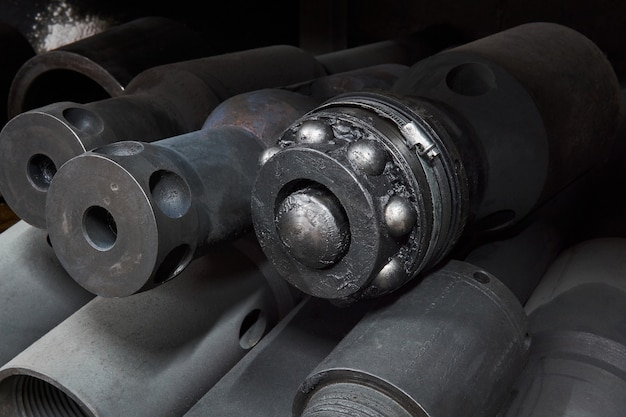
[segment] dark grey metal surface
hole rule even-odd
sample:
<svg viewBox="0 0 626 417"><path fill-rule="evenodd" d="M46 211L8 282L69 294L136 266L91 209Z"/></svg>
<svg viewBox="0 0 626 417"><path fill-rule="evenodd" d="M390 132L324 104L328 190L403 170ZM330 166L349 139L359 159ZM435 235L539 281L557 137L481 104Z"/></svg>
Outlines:
<svg viewBox="0 0 626 417"><path fill-rule="evenodd" d="M0 154L3 158L0 167L0 190L11 208L21 219L40 228L45 228L45 200L51 179L64 162L84 152L106 144L123 140L135 140L149 142L194 131L200 128L208 115L221 101L238 94L263 88L278 87L314 79L323 74L321 64L312 56L296 47L285 45L275 45L260 48L156 66L142 72L130 82L124 95L85 104L59 102L23 113L11 119L0 133Z"/></svg>
<svg viewBox="0 0 626 417"><path fill-rule="evenodd" d="M291 416L293 398L303 380L332 350L366 312L367 308L362 304L348 308L339 308L322 299L307 297L264 338L255 348L240 361L210 390L186 413L185 417L217 416L224 417L240 417L244 416L269 417Z"/></svg>
<svg viewBox="0 0 626 417"><path fill-rule="evenodd" d="M121 141L72 158L57 173L48 192L46 218L50 238L61 262L74 279L91 292L105 297L119 297L150 289L175 277L195 258L206 252L209 247L234 239L251 230L250 196L264 142L269 142L295 119L319 103L312 98L283 90L266 89L237 96L222 103L215 126L210 115L202 130L150 143Z"/></svg>
<svg viewBox="0 0 626 417"><path fill-rule="evenodd" d="M64 416L132 416L182 415L268 332L297 302L298 296L278 277L262 273L260 250L253 239L233 246L225 244L191 263L180 278L152 291L121 299L96 298L0 368L0 415L21 417L45 415Z"/></svg>
<svg viewBox="0 0 626 417"><path fill-rule="evenodd" d="M47 241L47 237L45 232L20 221L1 233L0 235L0 364L4 364L92 299L93 295L81 287L65 272Z"/></svg>
<svg viewBox="0 0 626 417"><path fill-rule="evenodd" d="M581 242L565 250L553 263L528 301L525 308L529 315L529 327L533 338L529 362L513 389L510 402L503 411L502 416L531 417L566 416L585 417L600 416L615 417L623 415L626 404L626 268L626 240L622 238L597 238Z"/></svg>
<svg viewBox="0 0 626 417"><path fill-rule="evenodd" d="M384 303L371 309L364 317L302 383L294 401L294 416L418 416L439 417L460 415L482 417L494 416L506 400L512 385L524 367L530 342L527 332L527 320L521 305L509 290L492 275L468 263L451 261L411 288L405 287L403 293L396 293Z"/></svg>
<svg viewBox="0 0 626 417"><path fill-rule="evenodd" d="M122 95L127 85L137 74L151 67L181 61L206 57L213 54L210 46L200 34L181 22L160 16L147 16L110 27L98 33L51 50L39 53L23 63L13 78L8 96L8 115L10 119L21 112L57 102L66 101L85 103Z"/></svg>
<svg viewBox="0 0 626 417"><path fill-rule="evenodd" d="M67 271L86 289L101 296L125 296L157 286L179 274L192 259L204 253L208 247L230 240L252 230L250 195L262 153L294 121L321 102L321 98L282 89L262 89L236 95L219 104L198 131L150 143L122 141L84 153L71 159L57 173L47 194L46 223L56 252ZM390 86L407 66L381 66L318 78L308 86L300 85L296 90L309 92L330 91L345 91L358 86Z"/></svg>
<svg viewBox="0 0 626 417"><path fill-rule="evenodd" d="M605 160L621 120L622 104L615 72L600 50L581 34L557 24L535 23L513 28L421 60L400 77L390 92L338 95L294 123L280 139L276 150L259 171L253 192L253 223L265 252L282 275L305 293L344 302L374 297L392 291L444 259L466 230L489 232L514 225L577 178ZM307 197L322 193L326 202L310 206ZM301 227L303 218L311 227Z"/></svg>

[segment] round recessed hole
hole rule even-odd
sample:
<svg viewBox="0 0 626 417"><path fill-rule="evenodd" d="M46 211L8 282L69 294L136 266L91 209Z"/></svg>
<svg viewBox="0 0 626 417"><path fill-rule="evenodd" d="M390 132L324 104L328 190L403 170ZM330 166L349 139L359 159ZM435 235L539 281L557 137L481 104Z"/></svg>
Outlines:
<svg viewBox="0 0 626 417"><path fill-rule="evenodd" d="M57 168L53 161L47 156L42 154L36 154L29 159L27 166L27 172L30 182L38 189L42 191L47 191L53 178L57 171Z"/></svg>
<svg viewBox="0 0 626 417"><path fill-rule="evenodd" d="M103 146L92 150L92 152L101 154L105 155L116 156L130 156L135 155L140 153L144 150L144 146L141 142L131 141L125 141L123 142L119 142Z"/></svg>
<svg viewBox="0 0 626 417"><path fill-rule="evenodd" d="M190 262L191 254L190 248L186 243L171 250L161 263L153 279L156 284L161 284L171 279L180 273L186 266Z"/></svg>
<svg viewBox="0 0 626 417"><path fill-rule="evenodd" d="M4 381L0 386L12 384L12 397L14 398L17 415L25 417L51 416L52 415L60 417L86 417L87 415L75 401L63 391L45 381L35 377L24 375L17 375Z"/></svg>
<svg viewBox="0 0 626 417"><path fill-rule="evenodd" d="M488 274L482 271L477 271L472 274L473 279L482 284L487 284L490 282L490 278Z"/></svg>
<svg viewBox="0 0 626 417"><path fill-rule="evenodd" d="M117 238L117 225L114 218L109 211L102 207L98 206L91 206L86 211L83 217L83 232L86 239L95 250L106 251L113 247Z"/></svg>
<svg viewBox="0 0 626 417"><path fill-rule="evenodd" d="M264 335L267 327L267 320L263 311L259 309L255 309L248 313L241 324L239 336L240 346L244 349L250 349L258 343Z"/></svg>
<svg viewBox="0 0 626 417"><path fill-rule="evenodd" d="M171 218L179 218L186 214L191 205L191 192L185 180L178 175L172 172L163 170L160 170L153 173L149 180L149 185L153 201L162 212L167 216Z"/></svg>
<svg viewBox="0 0 626 417"><path fill-rule="evenodd" d="M68 123L78 130L84 133L94 135L101 133L105 127L99 116L92 112L83 108L69 107L63 111L63 116Z"/></svg>
<svg viewBox="0 0 626 417"><path fill-rule="evenodd" d="M466 96L481 96L496 88L496 80L495 75L490 68L485 65L478 63L464 63L453 68L449 71L446 77L446 83L449 89L458 94Z"/></svg>

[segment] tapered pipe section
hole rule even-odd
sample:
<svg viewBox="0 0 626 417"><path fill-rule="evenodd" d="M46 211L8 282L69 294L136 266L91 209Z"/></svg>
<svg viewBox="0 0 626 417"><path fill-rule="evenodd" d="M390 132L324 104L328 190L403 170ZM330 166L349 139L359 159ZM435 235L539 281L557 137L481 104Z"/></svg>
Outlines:
<svg viewBox="0 0 626 417"><path fill-rule="evenodd" d="M207 119L201 130L150 143L124 141L98 148L71 159L58 172L49 190L46 213L47 227L57 255L66 269L83 287L96 294L107 297L119 297L150 289L178 275L192 259L204 253L210 246L235 238L252 229L250 196L259 165L259 159L265 159L273 150L266 151L290 124L320 103L321 99L282 89L263 89L234 96L220 104ZM373 67L371 71L359 70L350 76L346 74L331 76L326 81L316 80L310 88L323 84L331 90L350 88L359 79L361 85L391 86L393 78L405 67L394 65L387 67Z"/></svg>
<svg viewBox="0 0 626 417"><path fill-rule="evenodd" d="M423 279L419 284L367 313L303 382L294 399L293 416L370 416L401 417L418 416L441 417L460 415L482 417L494 416L504 402L514 381L525 364L529 344L526 318L521 305L509 290L492 275L468 263L452 261Z"/></svg>
<svg viewBox="0 0 626 417"><path fill-rule="evenodd" d="M206 57L213 54L209 45L200 35L183 23L166 17L148 16L120 24L88 37L36 55L23 63L12 80L8 97L8 114L10 119L24 111L38 108L51 103L66 101L85 103L121 95L130 81L137 75L146 69L159 65Z"/></svg>
<svg viewBox="0 0 626 417"><path fill-rule="evenodd" d="M268 333L251 352L240 361L185 414L185 417L218 416L223 417L237 417L253 415L259 417L291 416L293 396L302 382L366 313L367 309L364 304L347 307L338 307L318 298L307 297L286 317Z"/></svg>
<svg viewBox="0 0 626 417"><path fill-rule="evenodd" d="M270 46L157 66L143 71L130 82L124 95L83 104L71 102L59 102L25 112L11 119L0 133L0 190L11 208L20 218L37 227L45 228L45 200L51 180L63 163L84 152L111 143L124 140L154 141L187 133L200 129L208 114L223 100L245 92L303 82L324 74L324 69L314 57L298 48L286 45Z"/></svg>
<svg viewBox="0 0 626 417"><path fill-rule="evenodd" d="M0 272L0 360L0 364L4 364L91 300L93 295L78 285L62 268L47 240L44 232L20 221L0 234Z"/></svg>
<svg viewBox="0 0 626 417"><path fill-rule="evenodd" d="M624 264L626 253L626 240L622 238L597 238L579 243L563 252L550 268L526 305L530 320L530 328L533 339L528 364L513 389L510 401L502 415L506 417L591 416L622 416L626 405L626 331L623 324L623 318L626 313L626 268Z"/></svg>
<svg viewBox="0 0 626 417"><path fill-rule="evenodd" d="M9 118L10 111L8 110L7 99L13 81L20 69L27 61L35 56L35 52L32 46L27 39L17 28L5 23L0 23L0 38L1 42L0 51L3 61L0 67L0 126L4 126Z"/></svg>
<svg viewBox="0 0 626 417"><path fill-rule="evenodd" d="M589 39L572 29L553 23L531 23L507 30L419 61L397 80L391 92L362 92L334 97L293 124L278 141L274 154L259 171L253 192L253 222L258 237L269 259L286 279L305 293L342 302L351 302L390 293L446 258L466 229L484 232L509 228L576 179L606 159L622 115L619 84L612 67L603 54Z"/></svg>
<svg viewBox="0 0 626 417"><path fill-rule="evenodd" d="M282 318L281 312L289 311L294 305L293 295L281 281L264 276L256 263L259 254L246 252L254 248L253 244L237 246L223 245L204 257L196 259L185 272L185 277L153 291L122 299L96 298L18 355L0 369L0 413L4 416L122 416L182 415L196 402Z"/></svg>

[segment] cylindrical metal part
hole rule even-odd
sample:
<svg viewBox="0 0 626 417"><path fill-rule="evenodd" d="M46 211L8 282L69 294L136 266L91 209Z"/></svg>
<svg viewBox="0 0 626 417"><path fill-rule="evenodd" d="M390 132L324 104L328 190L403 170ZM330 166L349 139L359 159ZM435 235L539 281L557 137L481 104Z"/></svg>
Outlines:
<svg viewBox="0 0 626 417"><path fill-rule="evenodd" d="M295 47L286 45L276 45L152 67L136 76L129 84L124 95L85 104L61 102L23 113L11 119L0 133L0 190L11 208L20 218L37 227L45 228L45 201L50 182L61 165L73 157L91 149L122 140L133 140L149 142L190 132L200 129L208 114L222 101L232 96L249 91L298 83L316 78L324 73L321 65L314 57Z"/></svg>
<svg viewBox="0 0 626 417"><path fill-rule="evenodd" d="M367 311L364 304L345 307L333 306L325 300L309 297L304 300L263 338L255 348L240 361L186 413L185 417L217 416L226 417L256 416L261 417L291 416L293 395L298 389L301 383L309 374L333 349Z"/></svg>
<svg viewBox="0 0 626 417"><path fill-rule="evenodd" d="M534 334L528 362L519 379L514 386L510 401L503 410L501 417L559 417L563 416L590 417L622 417L626 406L626 346L594 334L576 331L553 332Z"/></svg>
<svg viewBox="0 0 626 417"><path fill-rule="evenodd" d="M117 25L93 35L48 51L37 54L24 63L17 72L11 84L8 99L8 113L9 119L24 111L41 107L56 102L67 101L86 103L117 96L123 94L127 84L137 75L143 71L154 66L210 56L211 48L201 35L183 23L169 18L154 16L147 16Z"/></svg>
<svg viewBox="0 0 626 417"><path fill-rule="evenodd" d="M494 416L506 399L512 385L525 364L529 343L526 318L521 305L509 290L492 275L470 264L458 261L452 261L426 277L417 286L392 295L394 299L370 311L303 382L294 400L293 416L419 416L440 417L460 415L482 417Z"/></svg>
<svg viewBox="0 0 626 417"><path fill-rule="evenodd" d="M319 103L310 97L278 89L267 89L240 95L226 101L216 111L217 120L214 128L212 117L208 118L202 130L150 143L121 141L80 155L67 162L58 172L48 192L46 216L50 239L60 261L77 282L92 293L107 297L122 297L153 288L175 277L195 258L204 253L208 247L237 237L251 230L250 195L262 150L294 120Z"/></svg>
<svg viewBox="0 0 626 417"><path fill-rule="evenodd" d="M367 67L385 63L394 63L404 65L412 65L421 59L434 54L446 48L463 43L461 34L450 25L441 24L431 26L417 32L401 36L397 38L354 47L326 53L317 56L328 72L332 74L353 70L355 66L362 67Z"/></svg>
<svg viewBox="0 0 626 417"><path fill-rule="evenodd" d="M447 50L418 62L399 78L391 92L365 92L336 96L294 123L279 140L276 151L259 172L253 192L253 223L265 252L282 275L305 293L343 302L378 296L396 289L444 259L468 227L488 232L512 225L605 158L621 118L620 88L611 66L599 49L580 33L557 24L535 23L509 29L460 47ZM440 90L422 96L422 84L414 80L429 79L437 73ZM575 136L569 119L555 116L557 99L562 109L576 113ZM305 210L308 222L317 226L302 228L292 220ZM309 197L323 193L326 203L309 206ZM565 88L555 81L561 72L568 73ZM505 67L502 49L532 51L506 55ZM567 158L583 158L585 163L570 165ZM455 69L440 74L443 63ZM573 63L585 61L583 72ZM551 68L542 79L545 66ZM476 77L484 84L473 84Z"/></svg>
<svg viewBox="0 0 626 417"><path fill-rule="evenodd" d="M521 25L435 55L414 65L394 86L394 91L429 99L442 103L459 117L460 123L472 129L484 159L483 195L473 214L476 221L486 221L493 227L508 224L523 217L540 202L551 196L607 157L619 125L623 110L618 79L604 52L583 34L560 24L537 22Z"/></svg>
<svg viewBox="0 0 626 417"><path fill-rule="evenodd" d="M45 232L20 221L0 234L0 293L0 364L4 364L92 299L93 295L79 286L62 268L47 240Z"/></svg>
<svg viewBox="0 0 626 417"><path fill-rule="evenodd" d="M623 319L626 315L626 253L626 239L622 237L606 237L583 241L563 251L550 267L524 307L530 318L530 324L532 332L544 332L552 330L569 331L582 331L598 335L626 346L626 330Z"/></svg>
<svg viewBox="0 0 626 417"><path fill-rule="evenodd" d="M626 314L626 268L624 261L626 254L626 238L597 238L581 242L565 250L551 266L527 303L525 308L529 315L529 327L533 339L528 364L513 388L509 403L505 408L502 415L508 417L533 417L566 416L588 417L599 416L615 417L623 415L626 404L626 332L623 319Z"/></svg>
<svg viewBox="0 0 626 417"><path fill-rule="evenodd" d="M155 287L177 275L194 258L202 254L210 246L233 238L252 230L250 197L262 152L275 141L291 123L320 103L320 99L283 89L262 89L233 96L220 104L208 117L201 130L150 143L122 141L87 152L71 159L57 173L48 192L46 213L48 230L59 259L69 273L89 291L102 296L126 296ZM360 79L359 85L390 85L405 67L394 66L359 70L350 76L331 76L324 84L335 90L344 91Z"/></svg>
<svg viewBox="0 0 626 417"><path fill-rule="evenodd" d="M0 414L4 416L35 416L52 414L58 417L71 416L133 416L182 415L192 406L284 316L280 314L293 308L295 300L283 280L263 276L255 262L259 254L244 252L232 246L224 244L205 256L197 259L185 270L185 276L153 291L122 299L111 299L97 297L0 368ZM257 244L252 239L247 251Z"/></svg>
<svg viewBox="0 0 626 417"><path fill-rule="evenodd" d="M35 52L32 46L23 34L16 28L6 23L0 23L0 38L1 42L0 51L3 61L0 67L0 126L4 126L9 117L10 112L7 105L7 98L9 95L10 87L20 68L30 59L35 56Z"/></svg>

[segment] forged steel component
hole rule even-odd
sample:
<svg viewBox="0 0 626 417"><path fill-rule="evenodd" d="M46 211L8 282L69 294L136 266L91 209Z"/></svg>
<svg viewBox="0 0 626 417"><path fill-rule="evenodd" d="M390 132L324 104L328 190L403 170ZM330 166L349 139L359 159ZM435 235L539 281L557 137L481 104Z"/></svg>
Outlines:
<svg viewBox="0 0 626 417"><path fill-rule="evenodd" d="M21 34L17 28L5 23L0 23L0 53L3 58L2 65L0 65L0 126L4 126L8 118L9 111L7 109L7 98L9 94L10 87L20 67L35 55L35 51L24 35Z"/></svg>
<svg viewBox="0 0 626 417"><path fill-rule="evenodd" d="M92 149L122 140L153 141L179 135L200 129L208 114L222 101L235 95L260 89L294 84L313 79L325 73L322 66L313 56L293 46L276 45L157 66L143 71L130 82L124 95L84 104L60 102L22 113L11 119L0 133L0 190L11 208L20 218L37 227L45 228L45 200L50 183L58 168L71 158Z"/></svg>
<svg viewBox="0 0 626 417"><path fill-rule="evenodd" d="M56 253L65 268L79 284L94 294L109 297L122 297L153 288L171 279L182 271L192 259L204 253L209 246L235 238L251 230L250 195L264 143L272 141L292 122L319 103L310 97L278 89L268 89L238 95L224 102L198 131L150 143L124 141L101 147L73 158L58 171L49 189L46 214L47 228Z"/></svg>
<svg viewBox="0 0 626 417"><path fill-rule="evenodd" d="M122 141L87 152L71 159L57 173L48 192L46 214L47 228L56 253L66 269L83 287L96 294L108 297L126 296L155 287L172 278L185 268L189 261L205 252L211 245L231 239L252 230L250 195L263 150L272 144L292 122L321 103L319 99L282 89L263 89L234 96L220 104L207 119L201 130L150 143ZM360 70L351 75L328 76L329 80L313 82L312 90L319 90L315 85L336 85L331 90L370 84L390 86L403 67L394 66L386 67L373 67L372 71Z"/></svg>
<svg viewBox="0 0 626 417"><path fill-rule="evenodd" d="M14 358L0 369L0 415L25 417L45 415L64 416L132 416L182 415L192 406L293 307L297 297L280 278L262 275L259 267L251 260L259 258L260 250L251 238L244 251L226 244L193 262L181 278L152 291L121 299L95 298ZM248 252L256 247L256 252Z"/></svg>
<svg viewBox="0 0 626 417"><path fill-rule="evenodd" d="M366 312L364 303L344 308L332 306L325 300L307 297L262 339L257 346L240 361L186 413L184 417L202 417L206 416L235 417L248 416L265 417L290 416L294 394L307 376L332 350Z"/></svg>
<svg viewBox="0 0 626 417"><path fill-rule="evenodd" d="M393 299L370 311L365 316L303 382L294 399L293 415L307 417L324 415L328 417L351 416L420 416L437 417L454 416L483 417L494 416L506 399L512 385L525 364L529 343L526 318L521 305L507 288L491 275L465 262L451 261L428 276L417 285L392 295Z"/></svg>
<svg viewBox="0 0 626 417"><path fill-rule="evenodd" d="M570 416L585 417L600 416L615 417L623 415L626 404L626 329L623 324L626 310L626 268L624 261L626 254L626 238L599 238L580 243L563 252L552 265L526 305L530 320L530 328L533 340L528 364L513 389L511 400L502 415L508 417L537 417Z"/></svg>
<svg viewBox="0 0 626 417"><path fill-rule="evenodd" d="M513 225L547 199L604 159L621 118L620 90L613 69L600 50L580 33L556 24L538 23L523 25L432 56L413 65L387 93L363 92L336 96L294 123L279 140L272 155L259 171L253 192L253 223L262 247L281 275L305 293L346 303L391 292L444 259L467 227L488 232Z"/></svg>
<svg viewBox="0 0 626 417"><path fill-rule="evenodd" d="M0 365L4 364L26 348L93 298L92 294L82 288L65 272L48 243L44 232L20 221L0 234L0 302Z"/></svg>
<svg viewBox="0 0 626 417"><path fill-rule="evenodd" d="M211 55L211 49L199 34L181 22L163 17L148 16L111 27L104 31L46 52L39 53L23 63L11 83L8 97L8 115L10 119L20 113L52 103L66 101L85 103L117 96L123 94L126 86L135 76L147 69L158 65L205 57Z"/></svg>

